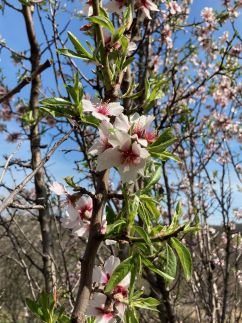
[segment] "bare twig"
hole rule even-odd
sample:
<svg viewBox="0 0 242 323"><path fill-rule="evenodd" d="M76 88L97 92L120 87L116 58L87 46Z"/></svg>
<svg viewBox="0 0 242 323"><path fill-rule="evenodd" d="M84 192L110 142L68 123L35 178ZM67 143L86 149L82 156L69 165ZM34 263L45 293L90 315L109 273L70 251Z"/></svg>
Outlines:
<svg viewBox="0 0 242 323"><path fill-rule="evenodd" d="M5 162L4 168L0 177L0 184L1 184L4 177L7 171L9 164L11 160L15 154L17 152L13 152L7 159L6 164ZM20 148L21 144L20 142L17 147L17 150Z"/></svg>
<svg viewBox="0 0 242 323"><path fill-rule="evenodd" d="M14 198L24 187L35 175L38 171L50 158L54 153L59 146L66 140L68 139L73 130L72 128L68 133L57 142L54 145L46 156L42 160L38 166L34 169L34 171L29 174L13 191L9 196L5 199L0 207L0 213L5 209L12 203Z"/></svg>
<svg viewBox="0 0 242 323"><path fill-rule="evenodd" d="M50 60L46 60L43 64L39 66L39 68L34 71L31 75L24 78L16 87L11 90L5 95L1 98L0 99L0 103L1 103L10 99L14 94L19 93L22 89L22 88L31 83L34 78L52 65L52 61Z"/></svg>

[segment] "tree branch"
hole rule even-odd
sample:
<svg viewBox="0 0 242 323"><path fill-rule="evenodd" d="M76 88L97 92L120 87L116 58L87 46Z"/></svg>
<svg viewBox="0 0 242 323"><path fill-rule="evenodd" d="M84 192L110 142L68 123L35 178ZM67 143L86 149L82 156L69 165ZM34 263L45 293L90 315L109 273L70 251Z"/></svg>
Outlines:
<svg viewBox="0 0 242 323"><path fill-rule="evenodd" d="M34 171L29 174L14 190L2 203L0 207L0 213L10 205L15 197L24 187L35 175L39 170L50 158L54 153L59 146L66 140L68 139L73 130L72 128L68 133L57 142L54 145L46 156L46 157L42 159L42 160L39 164L34 170Z"/></svg>
<svg viewBox="0 0 242 323"><path fill-rule="evenodd" d="M16 87L11 90L6 94L2 97L0 99L0 103L1 103L8 100L15 94L20 92L26 85L30 84L34 78L52 65L52 61L50 60L46 60L43 64L39 66L39 68L34 71L31 75L24 78Z"/></svg>

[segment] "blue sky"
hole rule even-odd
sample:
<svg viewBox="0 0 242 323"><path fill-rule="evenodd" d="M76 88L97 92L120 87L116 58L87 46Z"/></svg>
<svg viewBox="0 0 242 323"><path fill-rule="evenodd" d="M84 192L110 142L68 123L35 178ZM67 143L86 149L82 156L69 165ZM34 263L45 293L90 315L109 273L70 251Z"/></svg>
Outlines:
<svg viewBox="0 0 242 323"><path fill-rule="evenodd" d="M18 52L24 51L28 48L24 22L21 14L16 13L12 10L6 7L5 14L0 17L0 36L7 40L7 45L11 48ZM63 181L64 176L72 175L70 168L73 159L78 157L78 153L73 153L70 155L63 154L62 149L68 148L69 144L67 141L59 148L51 160L47 165L50 172L55 176L58 181ZM6 77L6 82L10 88L14 87L18 82L16 75L18 67L13 65L12 61L9 58L9 53L5 50L1 51L0 63L0 67ZM189 20L191 22L199 17L201 11L205 6L212 7L219 10L221 1L217 0L194 0ZM4 163L3 155L9 156L11 153L16 151L17 144L8 144L4 139L7 135L0 133L0 164ZM67 29L69 30L80 38L81 37L80 26L84 24L84 21L76 18L74 18ZM51 68L43 73L42 77L44 86L47 90L46 94L48 95L48 87L52 87L54 81L51 70ZM27 141L22 141L21 147L16 153L15 158L21 158L25 159L28 154L29 156L29 145ZM45 41L43 34L37 19L35 19L38 39L40 43ZM57 18L57 22L62 26L66 23L68 15L62 12ZM74 4L70 4L70 10L75 9L80 10L81 8L80 1L74 1ZM17 126L15 122L8 123L8 130L11 132L17 131ZM238 202L241 197L241 193L235 193L234 198L235 196L234 206L241 206L239 202ZM30 87L27 85L21 93L21 97L28 97ZM89 67L82 63L79 63L85 74L90 75ZM242 16L237 21L236 26L238 30L242 30ZM24 174L15 172L14 175L17 179L17 183L23 178ZM50 23L46 22L46 27L49 35L52 34ZM11 184L11 177L9 173L6 179L10 187ZM47 51L42 59L43 61L48 58L50 58ZM238 181L234 181L235 190ZM47 138L42 141L44 142L48 142ZM80 40L84 42L85 38ZM17 99L14 97L13 102Z"/></svg>

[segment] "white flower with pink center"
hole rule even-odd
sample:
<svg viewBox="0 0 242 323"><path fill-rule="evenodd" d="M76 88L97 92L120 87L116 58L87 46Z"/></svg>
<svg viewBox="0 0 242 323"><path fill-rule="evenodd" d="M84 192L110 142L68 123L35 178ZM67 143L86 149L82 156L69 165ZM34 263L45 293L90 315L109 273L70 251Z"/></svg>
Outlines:
<svg viewBox="0 0 242 323"><path fill-rule="evenodd" d="M136 3L137 10L138 9L140 9L148 19L152 19L150 15L150 11L160 11L157 6L156 4L149 0L138 0Z"/></svg>
<svg viewBox="0 0 242 323"><path fill-rule="evenodd" d="M110 0L106 5L105 7L109 12L114 13L121 14L123 11L125 7L126 1L127 0Z"/></svg>
<svg viewBox="0 0 242 323"><path fill-rule="evenodd" d="M92 214L93 206L93 202L91 197L89 196L81 196L76 203L75 208L77 211L79 215L82 220L86 219L90 220Z"/></svg>
<svg viewBox="0 0 242 323"><path fill-rule="evenodd" d="M214 24L216 19L215 14L213 8L209 7L205 7L201 12L201 16L204 20L206 22L209 24Z"/></svg>
<svg viewBox="0 0 242 323"><path fill-rule="evenodd" d="M93 2L92 0L88 0L85 5L84 5L82 10L82 14L88 17L92 16L93 14Z"/></svg>
<svg viewBox="0 0 242 323"><path fill-rule="evenodd" d="M49 187L49 189L57 195L59 196L63 195L67 195L68 193L68 192L63 184L57 182L53 182Z"/></svg>
<svg viewBox="0 0 242 323"><path fill-rule="evenodd" d="M101 293L94 293L93 297L94 298L89 301L89 304L86 313L87 316L95 316L95 322L98 323L112 323L116 322L116 314L113 308L109 305L106 306L107 298L107 296Z"/></svg>
<svg viewBox="0 0 242 323"><path fill-rule="evenodd" d="M69 204L66 211L66 217L61 219L62 226L67 229L71 229L73 234L78 236L81 237L87 237L89 233L90 227L90 223L89 221L91 217L92 213L93 206L92 199L88 196L81 196L73 206L73 204Z"/></svg>
<svg viewBox="0 0 242 323"><path fill-rule="evenodd" d="M111 148L112 148L112 146L109 142L109 139L110 131L114 130L113 129L113 125L109 122L105 120L103 120L99 126L99 139L95 141L93 145L89 150L88 152L93 155L98 155L104 152L106 149Z"/></svg>
<svg viewBox="0 0 242 323"><path fill-rule="evenodd" d="M123 183L135 180L138 173L142 175L145 167L146 160L149 156L148 151L140 146L136 141L132 142L130 135L126 133L120 131L116 131L113 137L108 140L114 146L106 150L100 155L98 156L97 163L97 171L101 171L113 167L117 167L122 179Z"/></svg>
<svg viewBox="0 0 242 323"><path fill-rule="evenodd" d="M83 99L82 101L83 107L83 111L86 112L91 112L93 116L97 118L97 119L109 121L109 117L114 116L118 116L122 113L124 108L120 104L119 102L111 102L109 103L105 102L101 102L97 104L93 104L90 100Z"/></svg>
<svg viewBox="0 0 242 323"><path fill-rule="evenodd" d="M117 286L114 289L111 294L112 302L113 300L113 305L117 312L119 317L123 318L127 305L126 306L128 299L128 290L130 283L131 275L132 274L128 273L121 282L119 282ZM95 267L93 273L93 282L97 284L99 284L98 285L100 289L104 289L117 266L120 264L120 259L114 256L110 256L105 262L103 267L102 269L99 265Z"/></svg>
<svg viewBox="0 0 242 323"><path fill-rule="evenodd" d="M166 5L169 10L171 15L174 15L182 12L182 10L179 4L175 1L169 1Z"/></svg>
<svg viewBox="0 0 242 323"><path fill-rule="evenodd" d="M148 130L148 129L154 119L154 116L141 116L137 113L136 113L130 117L130 120L128 120L128 117L122 114L118 117L115 119L114 126L117 129L126 132L131 131L131 134L132 138L136 139L141 146L147 147L150 140L148 142L147 138L151 138L151 135L147 135L153 133L149 131Z"/></svg>

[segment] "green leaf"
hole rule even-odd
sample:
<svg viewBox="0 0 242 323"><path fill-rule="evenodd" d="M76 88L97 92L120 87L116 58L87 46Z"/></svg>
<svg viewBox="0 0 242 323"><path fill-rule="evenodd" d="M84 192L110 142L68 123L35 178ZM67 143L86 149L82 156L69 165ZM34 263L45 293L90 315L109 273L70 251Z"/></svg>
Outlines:
<svg viewBox="0 0 242 323"><path fill-rule="evenodd" d="M181 201L179 201L176 206L176 209L172 218L172 222L170 226L170 227L175 228L177 228L179 225L179 219L181 218L182 214L182 205Z"/></svg>
<svg viewBox="0 0 242 323"><path fill-rule="evenodd" d="M80 58L85 60L85 59L87 60L88 59L85 55L77 53L73 51L66 48L61 48L63 49L57 49L57 52L62 55L69 57L76 58Z"/></svg>
<svg viewBox="0 0 242 323"><path fill-rule="evenodd" d="M161 144L165 144L163 143L170 142L172 140L174 140L174 136L172 132L172 129L171 128L167 128L159 137L155 142L150 145L150 147L155 147L160 145Z"/></svg>
<svg viewBox="0 0 242 323"><path fill-rule="evenodd" d="M77 38L78 37L74 36L71 32L68 32L68 36L74 47L77 53L83 56L92 60L93 58L93 56L82 46L80 42Z"/></svg>
<svg viewBox="0 0 242 323"><path fill-rule="evenodd" d="M144 239L144 243L145 241L148 246L152 246L152 243L147 232L141 227L139 226L134 226L134 230L138 233L140 237Z"/></svg>
<svg viewBox="0 0 242 323"><path fill-rule="evenodd" d="M32 313L36 315L38 317L42 317L43 313L40 306L34 301L28 298L26 300L26 304Z"/></svg>
<svg viewBox="0 0 242 323"><path fill-rule="evenodd" d="M149 151L151 156L155 158L157 158L161 160L162 161L166 161L170 159L171 159L177 162L181 162L180 158L177 156L167 151L162 151L164 152L158 153L153 151Z"/></svg>
<svg viewBox="0 0 242 323"><path fill-rule="evenodd" d="M131 303L132 305L132 306L136 307L150 310L157 311L157 309L155 309L160 303L157 299L150 297L146 298L141 298L137 299Z"/></svg>
<svg viewBox="0 0 242 323"><path fill-rule="evenodd" d="M107 293L111 292L118 284L121 280L122 281L131 270L133 265L133 256L131 256L119 264L115 270L114 271L111 277L106 286L105 291Z"/></svg>
<svg viewBox="0 0 242 323"><path fill-rule="evenodd" d="M174 137L173 139L171 139L163 143L161 143L158 145L154 146L150 146L148 149L148 150L151 154L154 153L159 153L157 154L163 153L166 149L168 147L172 145L176 140ZM164 157L166 157L165 154Z"/></svg>
<svg viewBox="0 0 242 323"><path fill-rule="evenodd" d="M80 186L76 185L76 184L73 179L75 177L73 176L68 176L64 178L65 182L70 186L74 188L78 188Z"/></svg>
<svg viewBox="0 0 242 323"><path fill-rule="evenodd" d="M134 264L131 268L131 276L129 290L129 300L133 297L135 288L135 283L137 279L138 276L141 275L142 271L142 267L141 258L139 254L135 254L133 258Z"/></svg>
<svg viewBox="0 0 242 323"><path fill-rule="evenodd" d="M96 128L98 128L98 127L100 123L100 121L93 116L91 115L84 115L83 117L82 115L81 121L82 119L83 123L90 125Z"/></svg>
<svg viewBox="0 0 242 323"><path fill-rule="evenodd" d="M159 220L160 216L161 216L160 211L156 208L157 202L151 196L145 195L144 194L140 196L140 199L144 204L147 210L148 210L155 220Z"/></svg>
<svg viewBox="0 0 242 323"><path fill-rule="evenodd" d="M90 22L95 23L107 29L113 34L115 33L115 29L112 23L108 17L102 16L93 16L86 19L90 21Z"/></svg>
<svg viewBox="0 0 242 323"><path fill-rule="evenodd" d="M166 273L170 276L175 278L177 269L177 259L175 254L173 250L169 245L170 244L166 244L164 256L164 269Z"/></svg>
<svg viewBox="0 0 242 323"><path fill-rule="evenodd" d="M111 224L107 226L107 230L105 236L105 238L107 238L111 235L115 235L114 234L118 233L118 228L119 230L121 226L122 227L125 223L126 225L126 221L124 219L120 219Z"/></svg>
<svg viewBox="0 0 242 323"><path fill-rule="evenodd" d="M62 98L55 97L53 98L48 98L41 101L40 100L40 104L42 104L48 106L70 106L72 103L71 102L67 100Z"/></svg>
<svg viewBox="0 0 242 323"><path fill-rule="evenodd" d="M111 206L107 205L106 206L106 216L108 225L112 224L114 223L116 218L116 214L113 210Z"/></svg>
<svg viewBox="0 0 242 323"><path fill-rule="evenodd" d="M156 168L156 169L153 175L146 186L145 187L141 192L143 194L150 190L156 183L160 180L162 172L162 168L159 164Z"/></svg>
<svg viewBox="0 0 242 323"><path fill-rule="evenodd" d="M129 222L132 224L135 218L135 217L137 214L140 202L139 196L135 195L132 200L131 198L129 201Z"/></svg>
<svg viewBox="0 0 242 323"><path fill-rule="evenodd" d="M192 272L192 260L191 255L189 251L177 238L174 237L170 239L172 247L175 249L177 253L181 263L184 273L185 278L188 280L191 278Z"/></svg>
<svg viewBox="0 0 242 323"><path fill-rule="evenodd" d="M146 227L151 227L149 226L153 223L151 223L151 218L150 214L145 205L143 202L140 202L139 209L138 208L138 213L144 223L145 223Z"/></svg>
<svg viewBox="0 0 242 323"><path fill-rule="evenodd" d="M164 278L168 280L169 281L175 280L173 279L175 278L157 268L156 267L152 262L143 256L142 257L142 263L148 268L152 271Z"/></svg>
<svg viewBox="0 0 242 323"><path fill-rule="evenodd" d="M40 107L41 109L42 110L50 114L54 117L75 117L77 116L75 112L71 109L70 109L63 107L59 106L61 107L48 106L50 107Z"/></svg>
<svg viewBox="0 0 242 323"><path fill-rule="evenodd" d="M125 313L125 323L139 323L139 322L136 312L134 308L128 308Z"/></svg>

